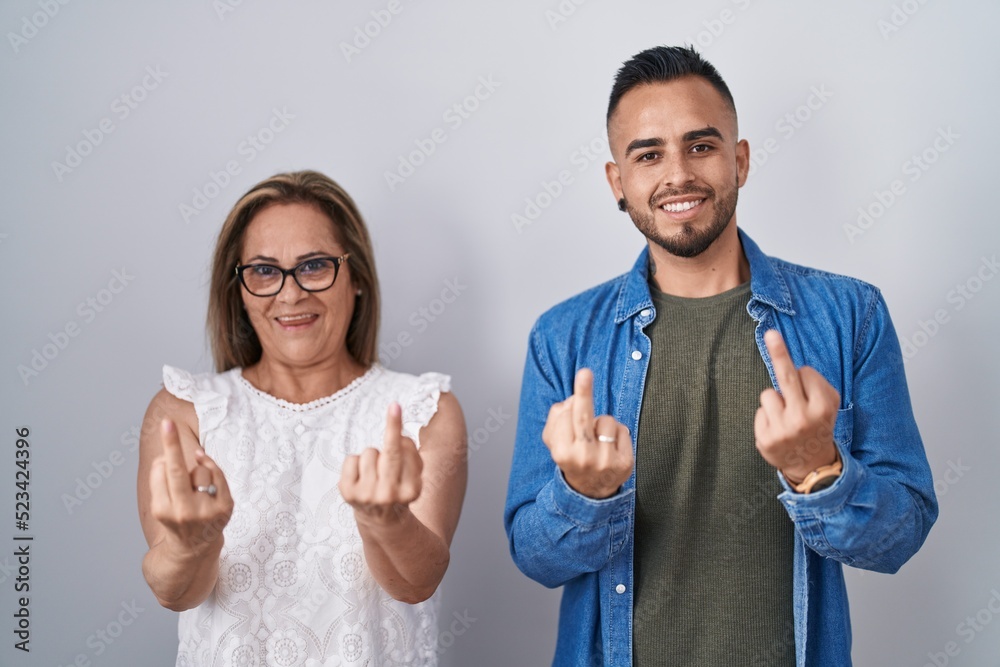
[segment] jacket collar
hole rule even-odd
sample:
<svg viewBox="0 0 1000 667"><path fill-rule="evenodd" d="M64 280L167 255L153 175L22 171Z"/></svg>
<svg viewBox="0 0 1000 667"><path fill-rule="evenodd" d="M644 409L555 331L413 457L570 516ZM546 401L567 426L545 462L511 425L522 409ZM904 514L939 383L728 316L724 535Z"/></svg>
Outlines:
<svg viewBox="0 0 1000 667"><path fill-rule="evenodd" d="M738 229L739 238L751 271L751 299L764 303L788 315L795 315L791 300L791 296L786 282L775 266L772 259L765 255L756 244L742 229ZM619 324L644 309L653 307L648 284L649 251L648 246L643 249L630 272L626 274L620 288L616 309L615 322Z"/></svg>

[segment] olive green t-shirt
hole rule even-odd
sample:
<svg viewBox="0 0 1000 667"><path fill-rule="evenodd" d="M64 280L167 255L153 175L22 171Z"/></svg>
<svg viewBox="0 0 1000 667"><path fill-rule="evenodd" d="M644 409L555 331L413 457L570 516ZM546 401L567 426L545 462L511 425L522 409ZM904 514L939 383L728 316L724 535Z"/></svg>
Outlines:
<svg viewBox="0 0 1000 667"><path fill-rule="evenodd" d="M775 471L756 451L753 424L761 390L772 386L755 341L755 323L746 310L751 290L748 283L713 297L692 299L669 296L650 285L657 318L644 329L652 344L637 434L633 633L635 667L662 665L691 667L748 666L782 667L795 665L792 580L793 524L776 496L783 491Z"/></svg>

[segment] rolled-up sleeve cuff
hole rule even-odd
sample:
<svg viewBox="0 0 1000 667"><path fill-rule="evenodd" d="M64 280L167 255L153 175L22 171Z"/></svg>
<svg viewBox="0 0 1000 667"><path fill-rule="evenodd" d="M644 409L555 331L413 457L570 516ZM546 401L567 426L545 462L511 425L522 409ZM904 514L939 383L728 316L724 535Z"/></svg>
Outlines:
<svg viewBox="0 0 1000 667"><path fill-rule="evenodd" d="M812 494L798 494L779 471L777 474L784 490L778 497L785 507L792 519L818 519L840 511L854 492L865 473L864 468L851 456L841 450L842 473L830 487Z"/></svg>
<svg viewBox="0 0 1000 667"><path fill-rule="evenodd" d="M581 527L588 527L606 524L613 519L628 514L634 489L621 489L613 496L603 499L596 499L585 496L571 488L563 477L561 470L556 468L553 483L548 485L551 490L554 509L570 521Z"/></svg>

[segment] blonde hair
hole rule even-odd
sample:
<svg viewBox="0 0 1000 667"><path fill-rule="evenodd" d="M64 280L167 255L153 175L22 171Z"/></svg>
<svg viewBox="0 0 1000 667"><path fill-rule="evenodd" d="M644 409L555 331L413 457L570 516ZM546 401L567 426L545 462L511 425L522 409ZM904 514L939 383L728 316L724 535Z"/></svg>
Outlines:
<svg viewBox="0 0 1000 667"><path fill-rule="evenodd" d="M234 269L239 262L246 230L257 213L274 204L300 203L314 205L330 219L335 236L350 256L348 262L353 285L361 290L348 329L346 343L348 351L355 360L366 367L375 363L377 352L377 339L380 322L380 296L372 246L366 226L352 198L333 179L314 171L299 171L274 175L252 187L236 204L225 220L216 243L212 268L207 327L217 373L236 367L247 367L259 361L262 351L260 342L242 305L241 285Z"/></svg>

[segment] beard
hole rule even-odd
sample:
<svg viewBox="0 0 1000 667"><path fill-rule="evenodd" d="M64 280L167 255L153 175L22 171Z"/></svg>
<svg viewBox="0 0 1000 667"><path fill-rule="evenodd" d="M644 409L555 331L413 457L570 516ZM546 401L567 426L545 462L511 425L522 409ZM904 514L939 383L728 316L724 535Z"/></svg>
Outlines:
<svg viewBox="0 0 1000 667"><path fill-rule="evenodd" d="M670 189L656 193L648 202L649 208L648 212L639 211L626 201L626 209L634 224L645 237L673 255L684 258L694 257L705 251L722 234L735 214L738 197L738 185L718 195L713 189L693 187L681 190ZM708 226L700 229L689 223L684 223L680 231L670 236L663 235L656 225L654 212L665 198L698 194L714 205L714 215Z"/></svg>

